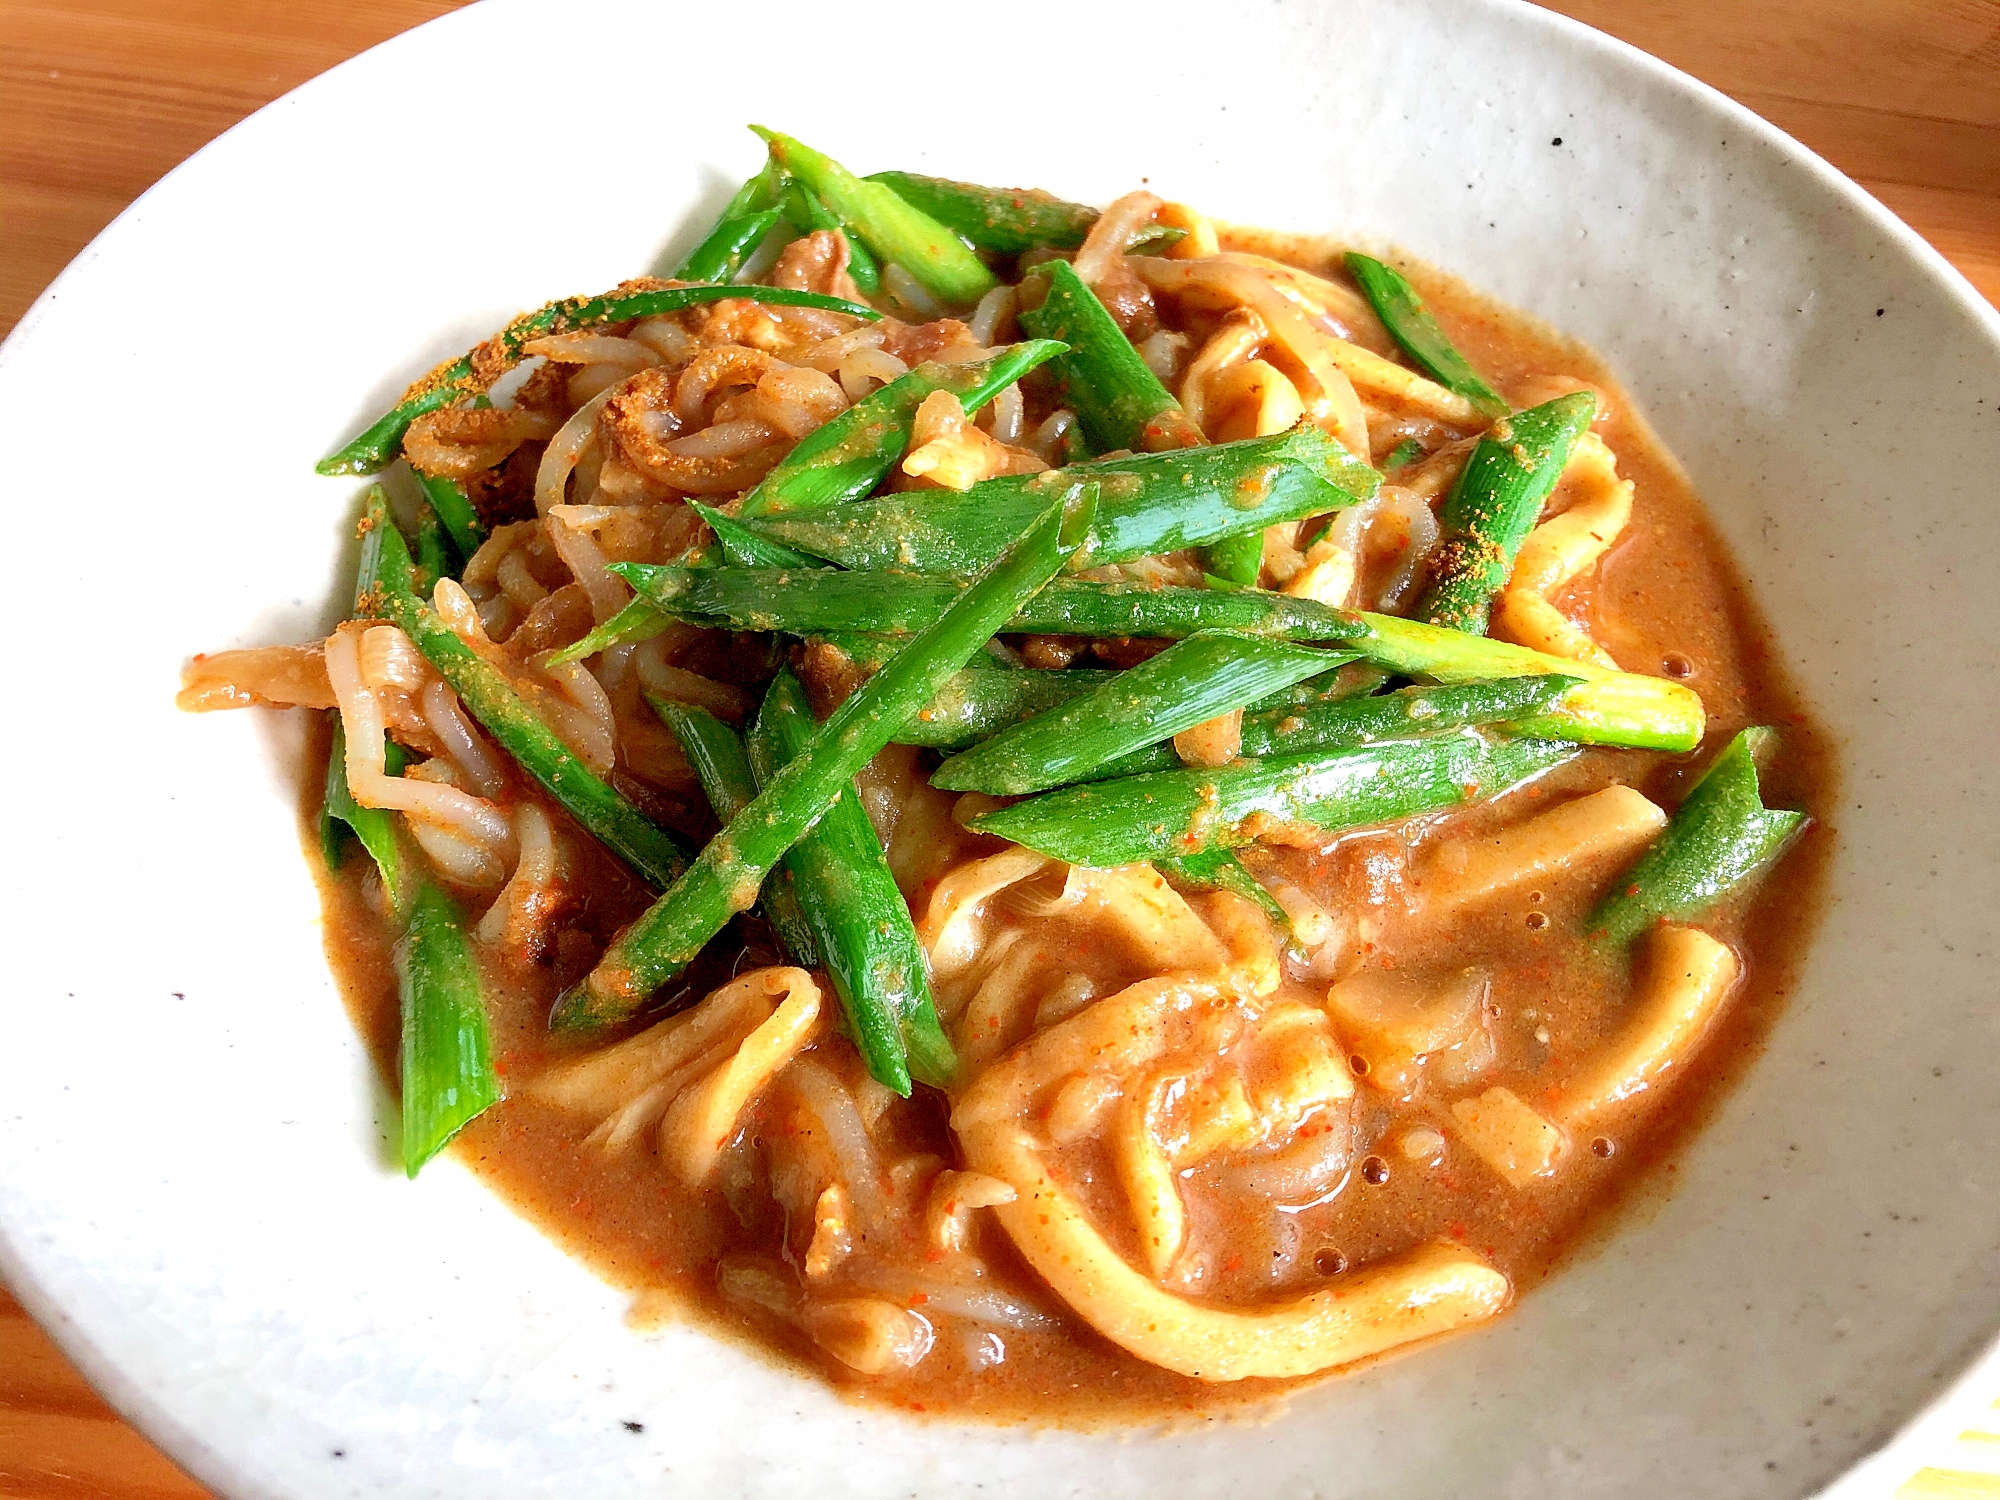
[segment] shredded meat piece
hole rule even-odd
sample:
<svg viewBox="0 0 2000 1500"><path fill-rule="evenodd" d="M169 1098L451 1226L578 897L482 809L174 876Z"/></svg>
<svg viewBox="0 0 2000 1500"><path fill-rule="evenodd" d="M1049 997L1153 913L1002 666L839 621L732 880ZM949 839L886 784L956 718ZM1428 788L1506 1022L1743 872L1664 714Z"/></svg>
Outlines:
<svg viewBox="0 0 2000 1500"><path fill-rule="evenodd" d="M767 351L778 351L786 348L790 341L785 331L765 306L752 300L729 298L712 304L700 334L706 342L713 344L739 344Z"/></svg>
<svg viewBox="0 0 2000 1500"><path fill-rule="evenodd" d="M517 408L552 411L561 416L567 416L569 407L567 389L570 371L555 362L546 362L534 370L515 393L514 404Z"/></svg>
<svg viewBox="0 0 2000 1500"><path fill-rule="evenodd" d="M1111 666L1122 669L1137 665L1168 647L1173 642L1163 639L1116 637L1097 639L1092 644L1093 653L1102 661Z"/></svg>
<svg viewBox="0 0 2000 1500"><path fill-rule="evenodd" d="M514 359L501 335L496 335L475 346L469 357L475 383L481 389L488 388L511 368Z"/></svg>
<svg viewBox="0 0 2000 1500"><path fill-rule="evenodd" d="M1174 750L1185 765L1211 767L1226 765L1237 757L1241 746L1242 708L1237 708L1174 735L1172 739Z"/></svg>
<svg viewBox="0 0 2000 1500"><path fill-rule="evenodd" d="M882 350L912 367L934 357L943 350L959 345L972 345L975 341L968 326L958 319L946 318L918 325L909 325L892 318L884 318L880 324L884 334Z"/></svg>
<svg viewBox="0 0 2000 1500"><path fill-rule="evenodd" d="M1151 336L1161 325L1150 289L1124 264L1121 256L1093 289L1126 336L1136 344Z"/></svg>
<svg viewBox="0 0 2000 1500"><path fill-rule="evenodd" d="M571 582L555 590L531 607L526 618L508 637L508 648L523 660L541 651L557 649L581 638L594 623L588 595L580 585Z"/></svg>
<svg viewBox="0 0 2000 1500"><path fill-rule="evenodd" d="M539 441L520 445L497 467L476 472L464 481L467 496L480 520L489 531L503 525L534 517L534 491L536 474L545 445Z"/></svg>
<svg viewBox="0 0 2000 1500"><path fill-rule="evenodd" d="M824 642L809 642L801 648L796 668L816 714L823 718L830 714L866 680L867 674L843 649Z"/></svg>
<svg viewBox="0 0 2000 1500"><path fill-rule="evenodd" d="M1048 670L1068 667L1088 644L1086 638L1055 635L1030 635L1021 640L1020 651L1024 663L1032 668Z"/></svg>
<svg viewBox="0 0 2000 1500"><path fill-rule="evenodd" d="M770 277L771 284L854 300L858 300L860 294L848 270L850 251L845 236L836 230L818 230L784 247Z"/></svg>

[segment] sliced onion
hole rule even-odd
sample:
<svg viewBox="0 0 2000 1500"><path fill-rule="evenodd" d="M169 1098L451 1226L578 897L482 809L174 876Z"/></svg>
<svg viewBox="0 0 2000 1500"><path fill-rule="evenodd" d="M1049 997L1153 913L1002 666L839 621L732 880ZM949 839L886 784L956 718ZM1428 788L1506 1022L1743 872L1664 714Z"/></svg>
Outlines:
<svg viewBox="0 0 2000 1500"><path fill-rule="evenodd" d="M389 777L385 767L385 730L379 698L362 683L353 631L341 630L327 644L328 675L340 709L346 745L346 768L350 792L361 806L390 808L438 825L495 850L511 846L512 828L504 814L491 803L454 787L407 776Z"/></svg>
<svg viewBox="0 0 2000 1500"><path fill-rule="evenodd" d="M426 722L444 745L474 791L490 800L496 799L505 788L505 772L498 758L464 713L454 692L440 679L433 679L422 693L421 705Z"/></svg>
<svg viewBox="0 0 2000 1500"><path fill-rule="evenodd" d="M991 348L1000 324L1015 312L1018 301L1018 290L1010 285L1001 285L991 290L982 297L967 324L974 340L983 347Z"/></svg>
<svg viewBox="0 0 2000 1500"><path fill-rule="evenodd" d="M1139 189L1112 202L1094 223L1073 262L1073 270L1086 285L1093 285L1107 275L1139 229L1150 223L1163 204L1159 196Z"/></svg>
<svg viewBox="0 0 2000 1500"><path fill-rule="evenodd" d="M546 515L549 509L563 501L570 472L575 466L586 443L594 433L598 412L616 386L612 386L599 393L578 409L548 443L537 471L535 499L538 515Z"/></svg>

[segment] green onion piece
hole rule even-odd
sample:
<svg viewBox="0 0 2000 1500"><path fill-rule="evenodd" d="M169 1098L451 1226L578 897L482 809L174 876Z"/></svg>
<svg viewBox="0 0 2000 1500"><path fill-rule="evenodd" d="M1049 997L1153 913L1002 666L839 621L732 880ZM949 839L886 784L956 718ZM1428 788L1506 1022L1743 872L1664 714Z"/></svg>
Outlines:
<svg viewBox="0 0 2000 1500"><path fill-rule="evenodd" d="M487 538L487 530L479 518L462 483L456 480L412 470L427 500L436 513L463 560L469 561Z"/></svg>
<svg viewBox="0 0 2000 1500"><path fill-rule="evenodd" d="M371 604L379 592L385 535L396 530L386 492L378 482L370 486L363 500L363 513L356 526L360 544L357 558L356 577L349 618L357 618L369 615Z"/></svg>
<svg viewBox="0 0 2000 1500"><path fill-rule="evenodd" d="M419 500L417 510L416 568L422 590L427 592L451 570L445 533L436 511L427 501Z"/></svg>
<svg viewBox="0 0 2000 1500"><path fill-rule="evenodd" d="M636 1012L659 985L690 962L736 911L750 907L766 874L835 799L843 787L992 635L1068 561L1087 535L1096 497L1094 486L1080 485L1060 500L1003 556L880 670L857 689L816 733L804 752L779 770L755 801L708 843L685 874L652 907L619 935L591 973L558 1001L550 1024L567 1029L611 1024ZM702 576L717 578L763 571L720 568Z"/></svg>
<svg viewBox="0 0 2000 1500"><path fill-rule="evenodd" d="M1286 933L1292 930L1289 915L1270 892L1230 849L1213 847L1184 857L1164 857L1153 861L1160 873L1177 883L1207 890L1226 890L1254 903L1273 924Z"/></svg>
<svg viewBox="0 0 2000 1500"><path fill-rule="evenodd" d="M906 172L891 171L871 174L864 180L882 185L977 248L1014 255L1038 247L1073 249L1081 246L1100 212L1085 205L1066 202L1040 190L995 188Z"/></svg>
<svg viewBox="0 0 2000 1500"><path fill-rule="evenodd" d="M673 279L683 282L726 283L734 279L742 264L780 218L777 200L783 177L768 156L762 169L742 184L723 209L712 229L673 274Z"/></svg>
<svg viewBox="0 0 2000 1500"><path fill-rule="evenodd" d="M922 711L899 731L894 742L944 750L961 750L1047 709L1057 707L1118 678L1118 672L1097 669L1031 670L1015 668L981 655L951 679ZM1295 713L1297 705L1327 703L1372 693L1388 675L1365 669L1358 676L1351 667L1324 681L1297 685L1256 701L1246 717L1246 732L1253 732L1254 712L1284 710ZM900 638L875 636L821 637L813 638L837 645L863 672L875 670L900 647ZM1306 748L1303 744L1278 746L1284 750ZM1139 769L1172 768L1168 765L1135 767Z"/></svg>
<svg viewBox="0 0 2000 1500"><path fill-rule="evenodd" d="M788 883L813 931L849 1029L874 1079L905 1098L910 1094L912 1077L937 1087L949 1085L957 1063L940 1024L929 985L928 964L905 901L886 862L881 843L852 783L842 787L824 815L790 850L763 889ZM790 671L781 671L773 682L748 737L750 759L760 785L770 785L780 770L805 751L817 727L802 687Z"/></svg>
<svg viewBox="0 0 2000 1500"><path fill-rule="evenodd" d="M899 263L924 287L950 303L971 304L999 284L972 250L935 219L909 204L892 189L854 176L836 161L790 137L754 125L750 128L766 142L774 159L856 233L884 261Z"/></svg>
<svg viewBox="0 0 2000 1500"><path fill-rule="evenodd" d="M1345 260L1382 324L1413 362L1430 377L1470 402L1490 419L1506 415L1509 405L1472 368L1426 308L1419 293L1401 273L1380 261L1351 250Z"/></svg>
<svg viewBox="0 0 2000 1500"><path fill-rule="evenodd" d="M1411 437L1403 440L1393 448L1380 467L1384 473L1393 472L1421 459L1426 456L1426 449L1419 439Z"/></svg>
<svg viewBox="0 0 2000 1500"><path fill-rule="evenodd" d="M1251 529L1207 545L1202 550L1204 576L1210 587L1241 588L1256 585L1261 575L1264 536L1262 529Z"/></svg>
<svg viewBox="0 0 2000 1500"><path fill-rule="evenodd" d="M898 731L895 742L941 749L959 749L985 739L1003 729L1115 679L1119 673L1094 670L1023 670L979 665L975 662L954 675L923 709Z"/></svg>
<svg viewBox="0 0 2000 1500"><path fill-rule="evenodd" d="M1236 632L1213 631L1189 636L1089 693L1002 732L946 760L931 777L932 785L948 790L1019 796L1086 778L1105 763L1158 742L1260 698L1354 660L1353 656Z"/></svg>
<svg viewBox="0 0 2000 1500"><path fill-rule="evenodd" d="M502 1097L492 1058L478 965L456 904L435 885L425 883L415 898L408 927L397 949L401 1012L402 1155L410 1179L468 1123Z"/></svg>
<svg viewBox="0 0 2000 1500"><path fill-rule="evenodd" d="M675 279L726 284L732 283L746 261L757 249L782 217L780 210L772 206L720 222L706 239L691 252L689 259L675 275Z"/></svg>
<svg viewBox="0 0 2000 1500"><path fill-rule="evenodd" d="M952 580L926 575L823 569L728 568L707 570L667 565L617 563L608 568L661 610L699 624L749 631L776 631L807 636L831 633L906 634L926 628L959 596L961 586ZM1310 601L1254 589L1231 593L1139 583L1101 583L1065 578L1054 581L1028 601L1004 630L1023 633L1178 638L1206 629L1232 629L1298 640L1344 641L1370 633L1362 617Z"/></svg>
<svg viewBox="0 0 2000 1500"><path fill-rule="evenodd" d="M1062 404L1074 410L1085 436L1098 453L1119 449L1154 451L1199 445L1205 441L1093 292L1065 261L1052 261L1033 273L1046 281L1049 293L1041 305L1018 315L1022 329L1038 337L1061 340L1070 350L1051 363Z"/></svg>
<svg viewBox="0 0 2000 1500"><path fill-rule="evenodd" d="M714 507L690 500L689 504L710 526L729 564L741 567L792 567L815 568L825 565L818 560L784 546Z"/></svg>
<svg viewBox="0 0 2000 1500"><path fill-rule="evenodd" d="M1583 681L1575 676L1536 675L1441 687L1416 687L1372 697L1348 697L1262 708L1244 715L1240 754L1243 758L1302 754L1484 725L1511 725L1551 709ZM1181 763L1170 745L1158 743L1101 765L1088 779L1096 780L1178 768Z"/></svg>
<svg viewBox="0 0 2000 1500"><path fill-rule="evenodd" d="M1156 255L1161 254L1186 239L1188 231L1181 227L1158 224L1152 224L1141 227L1127 244L1124 253L1131 255Z"/></svg>
<svg viewBox="0 0 2000 1500"><path fill-rule="evenodd" d="M1595 395L1582 390L1502 419L1478 441L1439 515L1443 539L1432 560L1431 580L1416 614L1427 622L1474 634L1485 634L1492 597L1506 584L1519 549L1560 476L1577 439L1588 429L1595 411Z"/></svg>
<svg viewBox="0 0 2000 1500"><path fill-rule="evenodd" d="M1597 934L1626 943L1660 921L1696 918L1767 869L1810 820L1803 812L1767 809L1762 802L1756 758L1775 738L1775 732L1764 726L1741 731L1694 784L1665 828L1594 914L1590 926Z"/></svg>
<svg viewBox="0 0 2000 1500"><path fill-rule="evenodd" d="M1551 673L1583 679L1556 707L1516 722L1518 733L1583 743L1687 751L1699 744L1704 726L1703 701L1689 687L1665 679L1618 671L1400 617L1342 611L1311 601L1253 589L1232 592L1058 579L1036 595L1004 629L1024 633L1178 639L1204 629L1239 630L1294 640L1338 643L1374 665L1401 675L1458 683ZM664 613L708 626L809 636L845 633L894 636L922 629L957 596L957 584L938 578L885 572L779 569L698 569L620 563L610 568Z"/></svg>
<svg viewBox="0 0 2000 1500"><path fill-rule="evenodd" d="M1190 855L1212 847L1238 847L1253 842L1271 827L1311 827L1322 834L1387 822L1500 794L1576 756L1576 746L1532 739L1490 740L1470 730L1422 738L1232 764L1223 768L1163 771L1049 792L981 815L967 825L1074 864L1102 867Z"/></svg>
<svg viewBox="0 0 2000 1500"><path fill-rule="evenodd" d="M401 534L391 524L380 527L381 564L373 611L398 625L489 734L576 822L656 886L669 886L685 869L686 859L676 840L605 783L522 701L504 675L463 641L411 588L413 566Z"/></svg>
<svg viewBox="0 0 2000 1500"><path fill-rule="evenodd" d="M344 727L336 713L333 722L320 825L321 842L330 870L340 863L340 825L349 828L377 866L393 920L401 921L407 912L417 874L406 860L395 829L394 814L389 809L363 807L354 800L346 775ZM385 769L388 775L400 775L406 763L405 751L392 740L385 741Z"/></svg>
<svg viewBox="0 0 2000 1500"><path fill-rule="evenodd" d="M343 854L341 825L352 831L376 863L393 916L400 922L413 894L413 868L405 863L390 810L363 808L353 799L346 775L344 727L338 713L334 713L319 825L321 848L329 870L338 869ZM394 527L385 490L377 483L367 491L358 527L360 543L350 617L364 614L378 592L382 560L382 529ZM385 768L388 775L400 775L405 765L404 750L392 740L385 740Z"/></svg>
<svg viewBox="0 0 2000 1500"><path fill-rule="evenodd" d="M968 416L1026 373L1062 351L1060 343L1030 340L997 350L985 360L959 366L927 361L873 392L805 437L745 496L736 511L739 521L835 506L864 496L879 484L908 447L915 412L927 395L943 389L957 396Z"/></svg>
<svg viewBox="0 0 2000 1500"><path fill-rule="evenodd" d="M1520 734L1595 744L1687 751L1700 744L1706 715L1701 697L1686 685L1655 677L1609 669L1458 631L1392 616L1362 612L1363 633L1344 642L1369 662L1403 675L1427 677L1444 684L1551 673L1583 679L1556 707L1515 721L1513 729Z"/></svg>
<svg viewBox="0 0 2000 1500"><path fill-rule="evenodd" d="M738 733L705 709L648 694L648 703L673 732L694 769L719 825L725 826L755 799L759 785L743 742ZM821 950L791 884L772 879L764 884L758 904L792 961L802 968L818 968L822 961Z"/></svg>
<svg viewBox="0 0 2000 1500"><path fill-rule="evenodd" d="M344 774L340 773L338 758L330 755L322 791L322 802L316 822L316 828L323 864L330 873L338 871L345 860L347 836L351 833L351 826L336 813L335 777L339 777L342 792L347 791ZM336 715L334 748L344 751L343 736Z"/></svg>
<svg viewBox="0 0 2000 1500"><path fill-rule="evenodd" d="M975 248L1009 256L1038 248L1073 249L1080 247L1099 216L1098 209L1061 200L1039 189L996 188L907 172L893 171L870 174L865 180L892 188L905 202L933 217ZM1127 247L1127 253L1155 254L1186 238L1185 229L1158 224L1141 227Z"/></svg>
<svg viewBox="0 0 2000 1500"><path fill-rule="evenodd" d="M742 521L746 528L776 544L856 570L893 569L966 576L986 565L1067 485L1086 479L1098 480L1103 499L1082 566L1101 566L1244 536L1261 559L1262 531L1270 525L1345 508L1373 497L1381 478L1318 428L1303 422L1285 433L1223 444L1084 463L1036 474L996 477L967 489L909 491L854 502L832 510L772 515Z"/></svg>
<svg viewBox="0 0 2000 1500"><path fill-rule="evenodd" d="M602 625L596 627L579 640L551 655L544 665L557 666L581 660L618 645L644 641L662 633L675 617L658 609L643 599L635 599Z"/></svg>
<svg viewBox="0 0 2000 1500"><path fill-rule="evenodd" d="M520 346L542 336L650 316L729 298L743 298L773 305L814 307L875 321L881 314L862 304L800 290L760 286L693 285L565 299L514 319L497 337L501 358L492 376L518 362ZM411 422L433 410L485 393L469 354L442 364L413 384L396 405L343 447L319 462L315 472L329 476L375 473L395 459Z"/></svg>

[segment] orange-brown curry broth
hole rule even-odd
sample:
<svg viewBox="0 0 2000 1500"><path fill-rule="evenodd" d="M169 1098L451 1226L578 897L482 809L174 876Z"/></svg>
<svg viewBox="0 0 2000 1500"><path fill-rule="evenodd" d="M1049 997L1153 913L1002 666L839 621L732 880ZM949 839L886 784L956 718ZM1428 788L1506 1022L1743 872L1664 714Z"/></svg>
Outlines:
<svg viewBox="0 0 2000 1500"><path fill-rule="evenodd" d="M1406 1128L1448 1128L1447 1101L1436 1094L1402 1106L1357 1078L1353 1155L1342 1185L1323 1203L1284 1214L1224 1193L1206 1164L1183 1179L1202 1295L1233 1303L1295 1291L1428 1239L1452 1239L1480 1250L1524 1290L1638 1190L1665 1181L1658 1168L1757 1054L1815 926L1830 830L1818 822L1753 895L1701 924L1747 959L1746 974L1688 1076L1594 1124L1591 1141L1577 1140L1554 1181L1516 1192L1454 1140L1442 1168L1426 1169L1397 1149ZM1596 573L1584 576L1562 600L1628 670L1679 675L1700 692L1711 719L1702 752L1686 757L1596 749L1501 802L1427 819L1413 832L1363 831L1316 850L1277 850L1275 863L1332 907L1366 883L1364 864L1417 865L1437 842L1623 780L1671 810L1689 775L1746 723L1779 725L1780 750L1764 776L1768 802L1826 815L1836 792L1830 740L1787 683L1755 606L1685 479L1595 355L1448 278L1408 266L1447 333L1505 395L1542 376L1572 376L1608 395L1610 414L1597 427L1635 487L1633 520ZM908 1373L863 1378L825 1355L785 1323L725 1301L715 1289L714 1262L732 1250L786 1251L779 1211L745 1226L716 1189L686 1189L643 1147L615 1157L583 1141L591 1126L515 1093L466 1130L454 1150L518 1210L616 1285L669 1292L685 1316L820 1373L845 1392L905 1409L986 1418L1089 1423L1220 1410L1305 1382L1252 1380L1217 1386L1170 1373L1125 1354L1070 1316L1059 1333L1005 1332L1005 1363L974 1373L945 1323L932 1355ZM1490 972L1497 1060L1472 1091L1503 1084L1538 1108L1567 1069L1617 1028L1631 987L1630 964L1580 940L1580 921L1616 872L1608 869L1478 906L1420 944L1391 925L1365 961L1432 970L1474 964ZM372 868L358 855L323 885L328 956L382 1069L393 1077L398 1009L389 934L374 904ZM492 986L494 1044L505 1081L516 1086L569 1049L551 1044L544 1017L573 963L560 961ZM638 910L643 894L606 854L592 852L587 926L601 938ZM1080 950L1056 918L1017 916L1069 970L1086 969L1108 984L1143 977L1121 954ZM1001 1285L1056 1313L1062 1307L981 1213L974 1246ZM1114 1245L1130 1239L1091 1148L1056 1156L1075 1190L1103 1206ZM1236 233L1233 243L1342 280L1337 255L1319 242ZM955 1161L942 1102L920 1090L902 1134ZM712 955L676 989L692 992L776 956L760 940L754 950ZM1288 980L1283 993L1317 1001L1325 991ZM907 1250L918 1269L939 1252Z"/></svg>

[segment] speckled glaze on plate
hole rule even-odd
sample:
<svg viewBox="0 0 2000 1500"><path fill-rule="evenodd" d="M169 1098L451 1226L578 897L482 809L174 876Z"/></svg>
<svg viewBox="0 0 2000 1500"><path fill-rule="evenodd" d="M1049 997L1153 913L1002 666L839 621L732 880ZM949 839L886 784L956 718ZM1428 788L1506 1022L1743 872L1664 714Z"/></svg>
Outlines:
<svg viewBox="0 0 2000 1500"><path fill-rule="evenodd" d="M0 1269L111 1399L204 1481L229 1495L656 1496L1257 1496L1773 1496L1878 1494L1913 1439L1862 1461L1953 1389L2000 1327L2000 1011L1990 1001L2000 835L1990 677L2000 621L2000 321L1940 259L1849 182L1721 97L1625 47L1526 5L1473 0L1212 9L872 7L865 37L821 8L726 9L489 1L382 46L270 106L169 176L83 253L0 351L0 437L9 456L15 706L4 918L13 964L0 1036ZM1709 501L1818 711L1846 735L1832 912L1768 1053L1679 1163L1680 1188L1485 1330L1304 1393L1271 1420L1121 1437L908 1422L844 1405L825 1389L684 1327L637 1335L613 1293L447 1163L413 1188L386 1164L386 1106L320 958L315 895L295 835L297 727L275 716L180 717L170 704L180 662L194 650L307 637L331 620L354 484L314 478L309 464L429 364L545 298L612 284L680 246L757 157L743 120L795 129L860 167L910 167L1105 201L1142 178L1223 218L1399 245L1596 346L1622 375ZM1059 107L1019 111L1010 82L1063 58ZM505 232L461 244L455 214ZM579 91L545 63L578 55Z"/></svg>

